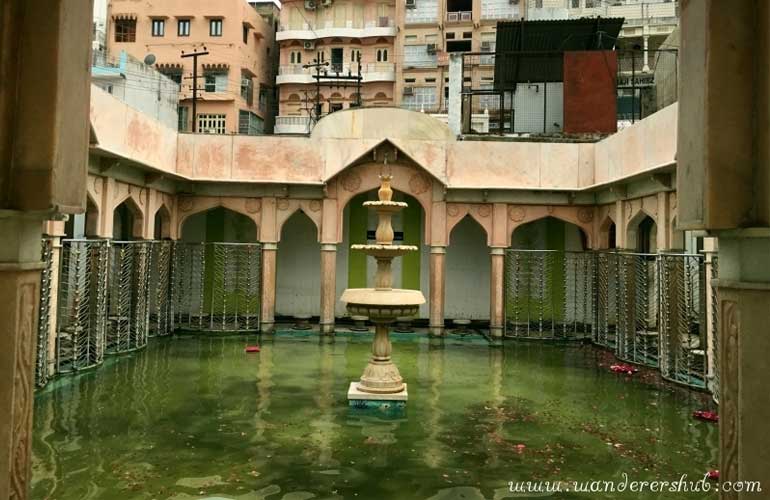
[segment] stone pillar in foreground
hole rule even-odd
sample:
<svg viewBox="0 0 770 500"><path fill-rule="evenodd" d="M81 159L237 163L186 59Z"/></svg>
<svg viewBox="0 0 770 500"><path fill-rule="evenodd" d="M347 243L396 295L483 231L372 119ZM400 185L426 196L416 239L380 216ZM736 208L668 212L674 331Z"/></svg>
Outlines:
<svg viewBox="0 0 770 500"><path fill-rule="evenodd" d="M336 290L336 269L337 245L325 243L321 245L321 291L320 320L319 324L321 334L333 334L334 330L335 318Z"/></svg>
<svg viewBox="0 0 770 500"><path fill-rule="evenodd" d="M42 221L15 214L10 215L2 214L0 218L0 234L4 235L4 243L0 247L0 416L0 498L21 499L28 498L30 474L31 442L36 350L41 272L43 264L40 260L40 249L42 233Z"/></svg>
<svg viewBox="0 0 770 500"><path fill-rule="evenodd" d="M260 331L264 333L270 333L274 332L275 316L276 284L276 268L277 244L273 242L262 243L262 299L260 325Z"/></svg>
<svg viewBox="0 0 770 500"><path fill-rule="evenodd" d="M490 335L494 338L502 338L503 334L504 320L504 256L505 248L499 247L492 247L490 250L490 259L491 263L490 276L490 283L491 287L490 294Z"/></svg>
<svg viewBox="0 0 770 500"><path fill-rule="evenodd" d="M430 263L429 330L431 335L439 336L444 334L444 315L445 293L445 271L446 247L442 246L432 246L430 252Z"/></svg>

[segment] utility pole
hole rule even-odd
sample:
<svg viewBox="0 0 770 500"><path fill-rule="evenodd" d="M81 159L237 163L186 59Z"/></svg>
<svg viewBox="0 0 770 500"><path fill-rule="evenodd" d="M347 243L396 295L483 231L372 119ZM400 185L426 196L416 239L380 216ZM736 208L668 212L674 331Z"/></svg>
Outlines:
<svg viewBox="0 0 770 500"><path fill-rule="evenodd" d="M198 57L210 54L209 53L204 45L203 51L186 54L183 50L181 57L184 58L193 58L193 74L192 78L193 84L192 111L192 129L193 133L197 133L197 94L198 76L197 72L198 68Z"/></svg>
<svg viewBox="0 0 770 500"><path fill-rule="evenodd" d="M320 93L321 73L320 75L321 68L329 65L327 61L321 62L317 58L314 58L312 63L304 64L302 68L309 69L314 69L316 74L314 76L316 80L316 85L315 106L313 111L310 115L310 119L311 125L318 121L320 118Z"/></svg>

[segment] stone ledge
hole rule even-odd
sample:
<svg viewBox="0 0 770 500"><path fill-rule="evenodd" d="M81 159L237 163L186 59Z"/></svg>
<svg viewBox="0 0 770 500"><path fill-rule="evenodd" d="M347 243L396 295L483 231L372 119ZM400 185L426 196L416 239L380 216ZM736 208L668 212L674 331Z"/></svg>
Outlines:
<svg viewBox="0 0 770 500"><path fill-rule="evenodd" d="M408 398L407 383L404 384L404 390L397 393L388 393L376 394L364 392L358 389L358 381L352 381L350 384L347 396L349 401L356 401L389 402L406 401Z"/></svg>

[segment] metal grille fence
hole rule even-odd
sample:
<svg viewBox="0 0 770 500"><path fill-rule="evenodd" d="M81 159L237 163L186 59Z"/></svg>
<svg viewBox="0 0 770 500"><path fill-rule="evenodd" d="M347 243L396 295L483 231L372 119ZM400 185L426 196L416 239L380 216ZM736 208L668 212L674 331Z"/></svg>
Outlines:
<svg viewBox="0 0 770 500"><path fill-rule="evenodd" d="M138 241L115 241L110 246L110 264L108 306L107 353L121 353L133 351L146 346L149 331L149 276L152 242Z"/></svg>
<svg viewBox="0 0 770 500"><path fill-rule="evenodd" d="M617 358L627 362L659 368L663 377L676 383L699 388L707 388L718 396L716 291L712 284L717 275L716 258L712 259L708 281L704 256L681 254L642 254L622 252L576 252L507 250L505 264L505 336L515 338L566 340L590 338L597 344L614 351ZM711 287L707 303L707 287Z"/></svg>
<svg viewBox="0 0 770 500"><path fill-rule="evenodd" d="M506 252L505 268L505 286L506 336L517 338L558 339L572 339L591 336L595 325L594 310L594 295L595 263L593 253L579 252L510 250Z"/></svg>
<svg viewBox="0 0 770 500"><path fill-rule="evenodd" d="M57 326L56 373L63 373L91 368L102 363L105 349L106 308L109 242L105 240L63 240L61 254L61 268L59 276L59 285Z"/></svg>
<svg viewBox="0 0 770 500"><path fill-rule="evenodd" d="M151 246L150 255L149 294L149 336L166 336L173 332L173 327L170 290L171 292L171 282L173 247L174 243L170 241L154 241Z"/></svg>
<svg viewBox="0 0 770 500"><path fill-rule="evenodd" d="M720 367L719 348L718 297L716 284L716 280L718 276L718 257L712 253L707 259L707 276L709 277L708 290L710 297L709 303L710 309L710 313L708 319L710 326L709 336L710 340L709 344L710 354L707 358L711 361L709 368L708 383L708 387L712 394L715 402L719 403L719 373Z"/></svg>
<svg viewBox="0 0 770 500"><path fill-rule="evenodd" d="M42 241L42 247L41 258L43 266L41 277L38 332L36 358L36 367L35 380L38 387L44 386L48 380L48 359L49 337L51 322L51 304L53 264L53 240L45 237Z"/></svg>
<svg viewBox="0 0 770 500"><path fill-rule="evenodd" d="M661 283L661 319L663 326L661 330L661 373L665 378L686 385L702 388L706 388L707 360L706 281L704 259L698 255L659 255Z"/></svg>
<svg viewBox="0 0 770 500"><path fill-rule="evenodd" d="M201 243L191 244L177 243L175 250L172 294L174 328L225 332L258 330L259 326L259 316L261 300L261 246L257 244L217 243Z"/></svg>

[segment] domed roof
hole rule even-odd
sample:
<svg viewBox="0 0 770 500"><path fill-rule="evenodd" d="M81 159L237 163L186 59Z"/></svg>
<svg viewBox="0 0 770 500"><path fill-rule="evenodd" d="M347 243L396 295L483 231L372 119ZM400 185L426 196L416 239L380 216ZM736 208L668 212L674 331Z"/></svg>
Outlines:
<svg viewBox="0 0 770 500"><path fill-rule="evenodd" d="M447 125L425 113L392 107L375 107L371 108L355 108L331 113L320 120L311 133L311 139L401 139L435 141L454 141L455 137Z"/></svg>

